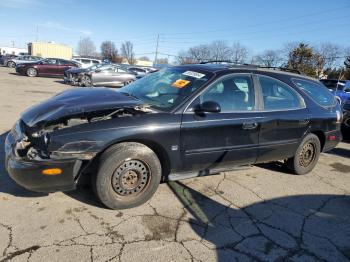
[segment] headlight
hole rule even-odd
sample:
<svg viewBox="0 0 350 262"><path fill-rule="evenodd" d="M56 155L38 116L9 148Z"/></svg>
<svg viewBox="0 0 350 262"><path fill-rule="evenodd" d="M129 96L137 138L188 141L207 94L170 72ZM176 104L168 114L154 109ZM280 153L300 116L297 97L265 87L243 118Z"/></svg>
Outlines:
<svg viewBox="0 0 350 262"><path fill-rule="evenodd" d="M52 158L71 158L86 159L90 159L94 157L97 153L98 151L94 149L99 146L102 142L100 141L77 141L79 142L74 142L68 143L64 145L56 151L52 152L51 155Z"/></svg>

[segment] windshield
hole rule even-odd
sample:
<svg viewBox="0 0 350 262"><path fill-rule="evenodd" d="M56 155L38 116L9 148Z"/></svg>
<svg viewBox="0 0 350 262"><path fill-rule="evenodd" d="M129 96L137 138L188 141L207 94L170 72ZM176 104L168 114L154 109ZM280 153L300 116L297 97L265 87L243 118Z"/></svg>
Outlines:
<svg viewBox="0 0 350 262"><path fill-rule="evenodd" d="M120 92L126 93L145 102L147 104L157 109L164 111L170 111L183 101L191 94L205 84L212 77L213 73L193 71L182 68L170 68L161 70L155 73L150 74L120 89Z"/></svg>
<svg viewBox="0 0 350 262"><path fill-rule="evenodd" d="M332 91L339 90L343 90L343 88L345 85L345 81L331 80L320 80L328 89Z"/></svg>

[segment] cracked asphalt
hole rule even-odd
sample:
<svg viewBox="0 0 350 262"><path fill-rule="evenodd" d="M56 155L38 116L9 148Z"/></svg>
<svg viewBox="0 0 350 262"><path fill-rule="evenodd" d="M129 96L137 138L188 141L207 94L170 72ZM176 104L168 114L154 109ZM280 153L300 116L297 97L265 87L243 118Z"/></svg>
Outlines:
<svg viewBox="0 0 350 262"><path fill-rule="evenodd" d="M2 159L0 166L0 261L183 261L350 261L350 142L344 142L331 152L322 154L318 164L313 172L304 176L294 176L276 164L267 164L256 166L246 170L222 173L218 175L162 184L152 199L142 206L133 209L116 211L106 209L97 202L90 187L83 182L76 191L55 193L47 195L28 191L18 186L7 176ZM0 128L1 139L0 158L4 159L3 143L7 132L25 108L62 90L69 88L54 78L28 78L11 74L13 70L6 68L0 68L1 115Z"/></svg>

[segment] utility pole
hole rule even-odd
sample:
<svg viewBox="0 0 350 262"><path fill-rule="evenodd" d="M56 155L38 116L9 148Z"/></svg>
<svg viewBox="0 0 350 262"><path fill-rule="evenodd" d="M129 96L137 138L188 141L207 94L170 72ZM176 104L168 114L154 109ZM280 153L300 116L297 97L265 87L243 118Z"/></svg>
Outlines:
<svg viewBox="0 0 350 262"><path fill-rule="evenodd" d="M36 27L36 40L34 41L38 42L38 24Z"/></svg>
<svg viewBox="0 0 350 262"><path fill-rule="evenodd" d="M158 64L157 63L158 50L159 42L159 33L157 36L156 47L155 54L154 65Z"/></svg>

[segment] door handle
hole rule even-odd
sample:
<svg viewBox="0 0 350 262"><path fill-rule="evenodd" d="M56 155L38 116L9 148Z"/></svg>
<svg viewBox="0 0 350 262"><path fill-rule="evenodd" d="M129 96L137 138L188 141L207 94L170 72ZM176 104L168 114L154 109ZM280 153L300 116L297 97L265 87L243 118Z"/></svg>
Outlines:
<svg viewBox="0 0 350 262"><path fill-rule="evenodd" d="M254 129L258 127L258 123L254 122L244 122L242 128L245 129Z"/></svg>

